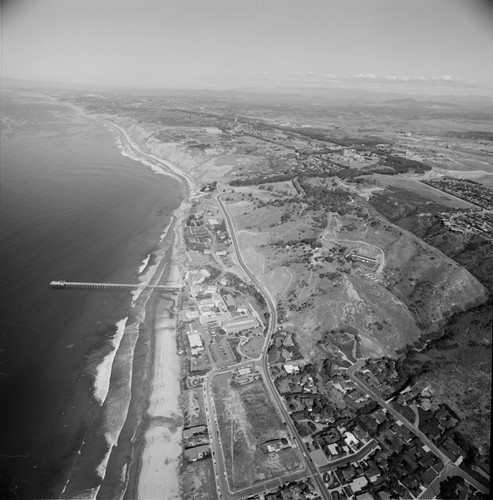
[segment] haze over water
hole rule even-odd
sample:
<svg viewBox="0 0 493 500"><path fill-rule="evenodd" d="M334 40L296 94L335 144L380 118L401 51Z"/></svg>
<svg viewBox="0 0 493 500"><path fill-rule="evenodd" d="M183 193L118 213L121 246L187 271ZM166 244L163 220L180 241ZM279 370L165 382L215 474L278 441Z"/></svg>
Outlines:
<svg viewBox="0 0 493 500"><path fill-rule="evenodd" d="M169 214L179 203L180 190L175 180L154 174L142 164L122 156L111 132L95 121L77 116L72 109L36 96L15 97L7 92L4 97L4 115L14 120L2 132L1 162L2 166L0 256L1 270L0 339L1 443L1 492L13 491L28 498L47 496L61 479L60 474L98 415L99 407L93 398L94 369L109 348L105 343L115 331L114 324L127 316L131 297L129 292L50 290L50 280L134 282L139 266L156 244L169 222ZM99 465L96 461L86 469L93 469ZM83 457L91 464L91 457Z"/></svg>

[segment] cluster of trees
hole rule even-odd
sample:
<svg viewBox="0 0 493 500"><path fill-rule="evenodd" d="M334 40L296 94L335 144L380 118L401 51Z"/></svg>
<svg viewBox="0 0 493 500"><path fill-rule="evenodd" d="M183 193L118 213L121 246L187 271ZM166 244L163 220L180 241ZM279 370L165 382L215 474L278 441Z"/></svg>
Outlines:
<svg viewBox="0 0 493 500"><path fill-rule="evenodd" d="M316 240L318 239L314 237L310 238L305 238L297 240L289 240L287 241L279 240L273 243L274 246L283 246L287 245L295 247L296 246L306 245L310 245L313 248L318 248L322 247L322 243Z"/></svg>
<svg viewBox="0 0 493 500"><path fill-rule="evenodd" d="M232 274L228 274L228 280L231 286L236 289L245 294L248 294L254 297L255 299L262 307L266 305L266 302L264 297L257 289L254 285L246 283L236 276Z"/></svg>
<svg viewBox="0 0 493 500"><path fill-rule="evenodd" d="M245 186L279 182L288 181L294 179L298 175L295 173L287 173L283 174L280 174L268 176L259 176L242 179L235 179L229 182L231 186Z"/></svg>
<svg viewBox="0 0 493 500"><path fill-rule="evenodd" d="M217 187L217 181L212 181L214 182L211 182L202 187L200 191L203 192L209 192L214 191Z"/></svg>
<svg viewBox="0 0 493 500"><path fill-rule="evenodd" d="M391 155L386 155L384 162L386 166L391 167L395 174L411 172L418 173L423 173L426 171L432 170L430 166L426 165L421 162Z"/></svg>
<svg viewBox="0 0 493 500"><path fill-rule="evenodd" d="M345 206L352 200L347 192L340 188L330 189L324 186L311 184L304 176L299 178L299 182L305 193L304 201L308 203L313 210L322 209L326 211L337 212L343 216L346 212Z"/></svg>
<svg viewBox="0 0 493 500"><path fill-rule="evenodd" d="M478 140L493 141L493 133L486 131L453 131L443 134L447 137L451 137L465 139Z"/></svg>

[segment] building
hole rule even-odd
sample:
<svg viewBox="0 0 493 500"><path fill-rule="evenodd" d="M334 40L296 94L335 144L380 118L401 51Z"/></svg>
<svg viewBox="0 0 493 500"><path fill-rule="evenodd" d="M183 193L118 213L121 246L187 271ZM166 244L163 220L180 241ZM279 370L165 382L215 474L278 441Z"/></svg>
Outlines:
<svg viewBox="0 0 493 500"><path fill-rule="evenodd" d="M360 476L360 477L355 478L349 485L353 493L357 493L363 489L368 483L368 481L364 476Z"/></svg>
<svg viewBox="0 0 493 500"><path fill-rule="evenodd" d="M192 427L185 429L183 429L183 439L189 439L193 437L194 435L201 434L205 432L207 428L205 425L200 425Z"/></svg>
<svg viewBox="0 0 493 500"><path fill-rule="evenodd" d="M184 449L184 456L188 462L193 462L207 457L210 453L210 449L209 445L202 445L191 448Z"/></svg>
<svg viewBox="0 0 493 500"><path fill-rule="evenodd" d="M196 333L192 333L187 335L190 347L193 351L201 351L204 349L202 341L200 334Z"/></svg>
<svg viewBox="0 0 493 500"><path fill-rule="evenodd" d="M246 330L253 329L259 326L257 319L252 317L240 317L229 322L225 324L225 329L228 334L233 334L241 332Z"/></svg>
<svg viewBox="0 0 493 500"><path fill-rule="evenodd" d="M285 371L289 374L291 375L299 372L299 370L300 370L298 365L290 364L285 364L284 367Z"/></svg>

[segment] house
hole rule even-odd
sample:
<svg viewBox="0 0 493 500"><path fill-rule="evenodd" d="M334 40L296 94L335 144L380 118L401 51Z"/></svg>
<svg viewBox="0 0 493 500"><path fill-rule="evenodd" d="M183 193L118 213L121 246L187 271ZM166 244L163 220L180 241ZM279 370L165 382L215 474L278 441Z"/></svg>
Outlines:
<svg viewBox="0 0 493 500"><path fill-rule="evenodd" d="M339 454L338 447L337 443L331 443L333 444L328 444L327 447L329 451L332 456L335 456Z"/></svg>
<svg viewBox="0 0 493 500"><path fill-rule="evenodd" d="M413 436L413 435L409 429L409 428L403 425L402 422L398 421L398 425L397 426L396 431L406 443L408 443L412 440Z"/></svg>
<svg viewBox="0 0 493 500"><path fill-rule="evenodd" d="M207 428L205 425L200 425L192 427L184 429L183 430L183 438L184 440L192 438L195 435L200 434L205 432Z"/></svg>
<svg viewBox="0 0 493 500"><path fill-rule="evenodd" d="M372 464L365 472L366 477L367 477L370 482L375 482L381 476L381 472L379 468L374 464Z"/></svg>
<svg viewBox="0 0 493 500"><path fill-rule="evenodd" d="M452 439L448 438L443 442L443 448L454 455L455 458L461 456L465 457L467 455L466 454Z"/></svg>
<svg viewBox="0 0 493 500"><path fill-rule="evenodd" d="M368 433L358 425L355 425L352 430L352 432L356 438L360 440L360 441L368 439L369 437Z"/></svg>
<svg viewBox="0 0 493 500"><path fill-rule="evenodd" d="M300 370L299 366L292 364L285 364L283 366L286 372L291 375L295 373L298 373Z"/></svg>
<svg viewBox="0 0 493 500"><path fill-rule="evenodd" d="M421 483L426 487L428 487L436 478L438 474L434 471L435 470L431 468L427 470L421 475Z"/></svg>
<svg viewBox="0 0 493 500"><path fill-rule="evenodd" d="M349 464L341 470L344 481L344 482L348 482L352 480L355 476L356 475L356 471L353 465Z"/></svg>
<svg viewBox="0 0 493 500"><path fill-rule="evenodd" d="M344 436L344 441L346 444L346 445L350 447L354 450L356 450L359 442L357 438L350 432L346 432Z"/></svg>
<svg viewBox="0 0 493 500"><path fill-rule="evenodd" d="M349 484L349 485L353 493L357 493L363 489L368 483L368 481L365 476L360 476L356 478Z"/></svg>
<svg viewBox="0 0 493 500"><path fill-rule="evenodd" d="M202 445L191 448L184 449L184 456L188 462L193 462L205 458L210 455L210 449L209 445Z"/></svg>
<svg viewBox="0 0 493 500"><path fill-rule="evenodd" d="M386 414L385 413L383 409L380 409L372 413L372 415L374 419L378 424L382 424L383 422L387 420Z"/></svg>
<svg viewBox="0 0 493 500"><path fill-rule="evenodd" d="M418 460L419 464L425 469L430 468L434 465L436 459L432 452L426 452L423 457Z"/></svg>

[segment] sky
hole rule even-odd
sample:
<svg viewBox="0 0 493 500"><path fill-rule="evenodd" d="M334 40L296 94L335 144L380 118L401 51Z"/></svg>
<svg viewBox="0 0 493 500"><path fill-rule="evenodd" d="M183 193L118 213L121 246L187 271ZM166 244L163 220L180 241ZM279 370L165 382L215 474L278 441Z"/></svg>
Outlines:
<svg viewBox="0 0 493 500"><path fill-rule="evenodd" d="M493 9L487 0L2 0L2 77L85 84L148 87L226 88L286 84L322 85L337 82L360 81L474 83L493 89Z"/></svg>

